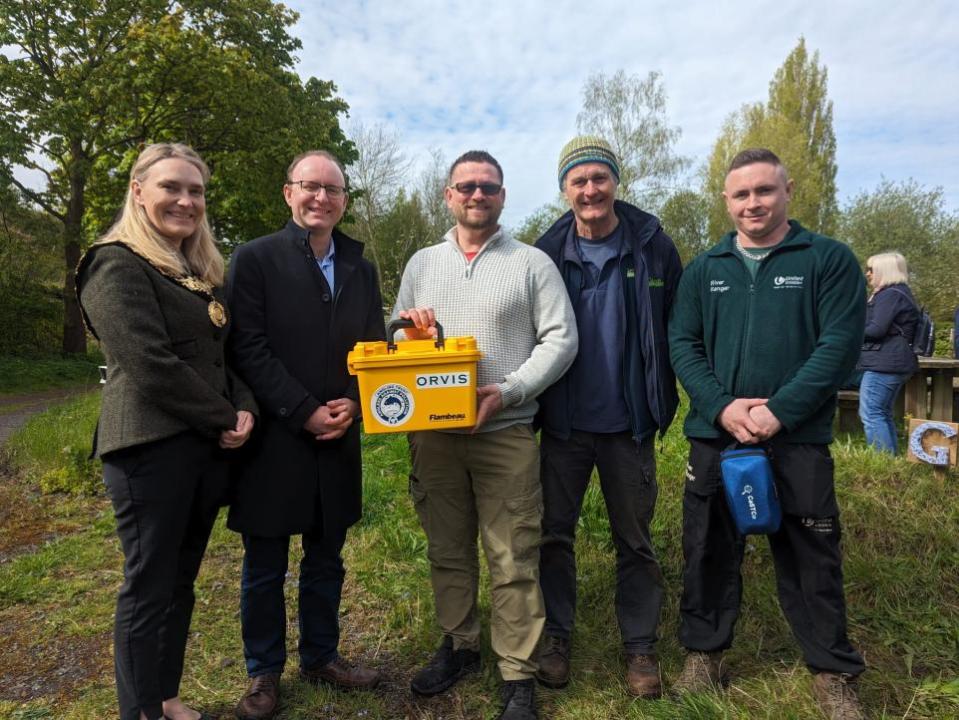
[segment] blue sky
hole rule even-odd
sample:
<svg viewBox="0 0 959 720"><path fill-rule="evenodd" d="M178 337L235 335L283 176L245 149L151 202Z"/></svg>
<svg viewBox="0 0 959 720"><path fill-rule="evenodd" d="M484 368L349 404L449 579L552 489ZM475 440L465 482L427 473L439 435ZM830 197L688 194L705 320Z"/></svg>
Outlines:
<svg viewBox="0 0 959 720"><path fill-rule="evenodd" d="M873 190L883 177L892 180L914 179L927 188L942 186L949 210L959 210L959 3L945 0L920 3L802 0L738 2L695 0L691 2L573 2L566 0L531 3L488 0L473 3L379 0L317 4L297 1L287 3L302 16L292 31L303 43L297 68L301 75L333 80L350 106L351 119L368 126L383 123L398 133L408 157L425 165L429 149L440 149L449 161L466 149L483 148L493 153L504 166L508 194L503 222L514 227L539 206L556 198L556 162L560 148L575 133L583 83L591 73L623 71L644 76L651 70L661 71L668 98L668 121L683 131L677 150L693 159L695 171L705 160L725 118L745 103L765 100L772 75L802 35L828 69L836 136L840 203L863 190Z"/></svg>

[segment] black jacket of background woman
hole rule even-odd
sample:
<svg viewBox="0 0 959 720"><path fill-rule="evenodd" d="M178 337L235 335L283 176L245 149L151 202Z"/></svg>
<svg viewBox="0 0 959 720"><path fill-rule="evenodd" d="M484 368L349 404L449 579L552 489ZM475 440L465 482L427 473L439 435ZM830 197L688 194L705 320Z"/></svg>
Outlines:
<svg viewBox="0 0 959 720"><path fill-rule="evenodd" d="M882 287L868 302L863 346L858 369L886 373L914 373L918 368L918 362L911 346L919 318L919 310L908 285L903 283Z"/></svg>

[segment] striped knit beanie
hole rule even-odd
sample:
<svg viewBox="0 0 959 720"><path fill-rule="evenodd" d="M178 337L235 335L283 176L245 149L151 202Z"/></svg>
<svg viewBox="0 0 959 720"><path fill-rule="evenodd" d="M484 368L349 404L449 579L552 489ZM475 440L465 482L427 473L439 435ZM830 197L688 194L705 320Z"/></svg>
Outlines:
<svg viewBox="0 0 959 720"><path fill-rule="evenodd" d="M563 181L569 170L580 164L593 162L607 164L618 182L620 178L620 170L618 161L610 145L604 140L597 136L583 135L574 138L565 145L560 154L558 171L560 190L563 190Z"/></svg>

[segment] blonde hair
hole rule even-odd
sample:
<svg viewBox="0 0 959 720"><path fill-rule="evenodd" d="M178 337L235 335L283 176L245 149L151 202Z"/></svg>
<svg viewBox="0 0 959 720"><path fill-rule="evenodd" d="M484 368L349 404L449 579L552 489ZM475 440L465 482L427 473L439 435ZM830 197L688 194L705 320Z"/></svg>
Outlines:
<svg viewBox="0 0 959 720"><path fill-rule="evenodd" d="M866 262L867 268L871 269L873 289L877 290L893 284L904 284L908 282L908 270L906 261L903 255L898 252L886 252L869 257Z"/></svg>
<svg viewBox="0 0 959 720"><path fill-rule="evenodd" d="M223 284L225 262L216 246L205 212L199 220L195 231L191 236L184 238L178 251L158 233L147 217L145 209L134 200L133 182L143 183L154 165L163 160L178 159L188 162L199 170L205 186L211 176L208 167L194 150L185 144L175 143L156 143L143 149L133 166L123 208L119 218L97 244L120 241L130 246L139 254L162 271L175 276L193 275L218 287Z"/></svg>

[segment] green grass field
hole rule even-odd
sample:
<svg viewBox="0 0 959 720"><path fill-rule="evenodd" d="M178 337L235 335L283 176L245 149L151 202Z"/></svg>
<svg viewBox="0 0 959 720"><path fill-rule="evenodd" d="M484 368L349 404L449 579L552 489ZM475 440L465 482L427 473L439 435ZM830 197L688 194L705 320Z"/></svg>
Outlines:
<svg viewBox="0 0 959 720"><path fill-rule="evenodd" d="M102 357L97 351L83 355L66 357L54 354L30 356L0 356L0 396L38 391L64 387L85 386L93 387L99 383L98 365L103 363Z"/></svg>
<svg viewBox="0 0 959 720"><path fill-rule="evenodd" d="M861 696L870 718L959 718L959 508L956 476L939 481L929 469L872 453L855 437L834 444L844 535L846 583L851 637L870 665L861 682ZM0 627L7 649L0 656L0 677L15 672L36 673L42 692L0 695L0 718L76 720L116 717L110 639L114 594L121 580L121 560L108 505L101 496L37 495L41 479L60 468L70 477L96 475L96 470L77 464L76 448L89 437L96 415L95 394L34 419L12 441L9 456L22 471L9 496L43 507L39 515L65 529L0 561ZM409 695L408 680L437 644L425 551L426 544L407 495L408 459L403 435L365 438L365 517L350 533L346 553L348 573L342 612L342 653L385 669L390 680L376 692L348 694L313 688L296 680L295 562L291 562L288 642L291 660L284 678L282 720L314 718L491 718L498 712L498 678L485 636L484 671L434 700L416 700ZM733 680L724 692L682 700L634 701L625 694L623 666L613 610L614 558L602 497L592 484L578 534L580 589L571 685L563 691L538 690L541 716L558 720L614 718L793 719L820 717L809 693L810 680L777 605L770 553L763 538L751 538L744 565L745 597L736 642L728 657ZM240 543L220 517L197 585L198 598L182 687L183 698L217 717L228 718L245 685L238 616ZM661 624L660 652L666 684L679 672L683 657L675 637L681 568L680 514L686 447L677 421L658 454L660 495L653 532L669 590ZM52 676L70 659L84 669L58 683ZM483 617L488 619L489 599L484 587L481 599Z"/></svg>

